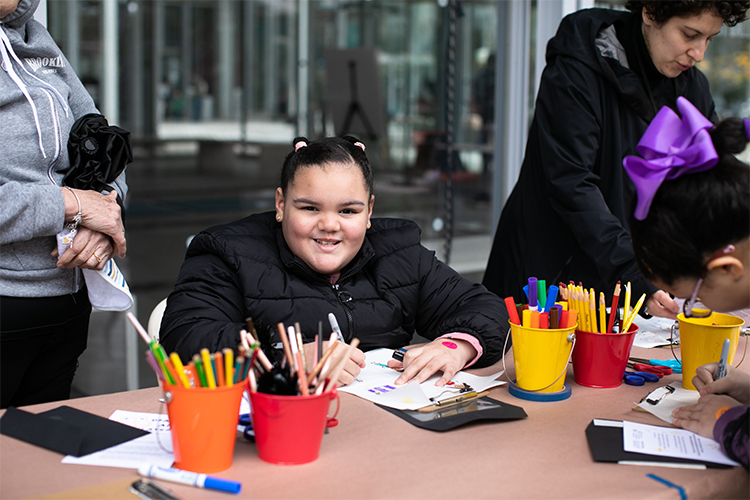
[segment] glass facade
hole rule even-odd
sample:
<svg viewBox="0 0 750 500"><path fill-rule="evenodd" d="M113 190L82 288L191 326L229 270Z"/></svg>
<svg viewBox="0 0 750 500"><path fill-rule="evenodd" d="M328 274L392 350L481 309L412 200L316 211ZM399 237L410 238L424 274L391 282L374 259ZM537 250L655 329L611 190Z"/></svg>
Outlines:
<svg viewBox="0 0 750 500"><path fill-rule="evenodd" d="M136 158L128 168L130 191L127 214L129 255L121 265L138 300L139 317L146 319L153 306L170 292L184 255L186 241L203 228L271 209L280 166L297 134L313 138L351 132L363 138L375 169L375 216L409 217L421 225L424 243L470 279L481 280L499 208L516 179L534 99L534 84L544 64L534 64L557 22L543 34L537 23L538 9L578 8L601 5L622 9L618 1L426 0L47 0L48 28L107 118L132 132ZM720 115L750 116L750 23L746 23L716 36L700 66L708 77ZM516 124L498 121L499 146L494 139L497 109L516 108ZM495 74L507 75L501 89L496 89ZM507 177L501 189L493 175Z"/></svg>

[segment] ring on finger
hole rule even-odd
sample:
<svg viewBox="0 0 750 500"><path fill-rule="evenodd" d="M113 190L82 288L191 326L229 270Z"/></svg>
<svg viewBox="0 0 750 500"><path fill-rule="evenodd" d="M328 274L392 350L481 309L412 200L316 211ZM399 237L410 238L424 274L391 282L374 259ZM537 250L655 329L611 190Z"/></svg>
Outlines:
<svg viewBox="0 0 750 500"><path fill-rule="evenodd" d="M94 252L93 255L101 265L102 261L103 263L103 259L96 254L96 252Z"/></svg>

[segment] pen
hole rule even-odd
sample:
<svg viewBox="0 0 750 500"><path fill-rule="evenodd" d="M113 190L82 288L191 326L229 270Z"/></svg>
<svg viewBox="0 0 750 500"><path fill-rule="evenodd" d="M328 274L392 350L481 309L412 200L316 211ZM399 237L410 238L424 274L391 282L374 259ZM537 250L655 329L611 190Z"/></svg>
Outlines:
<svg viewBox="0 0 750 500"><path fill-rule="evenodd" d="M728 357L730 346L730 339L725 339L722 346L721 356L720 359L716 375L714 381L720 379L726 376L727 370Z"/></svg>
<svg viewBox="0 0 750 500"><path fill-rule="evenodd" d="M514 299L512 296L509 296L504 299L505 304L507 309L510 321L516 325L520 325L520 320Z"/></svg>
<svg viewBox="0 0 750 500"><path fill-rule="evenodd" d="M537 278L531 276L528 280L528 302L529 310L535 311L538 310L538 291Z"/></svg>
<svg viewBox="0 0 750 500"><path fill-rule="evenodd" d="M556 302L559 290L559 287L555 285L551 285L547 294L546 303L544 308L545 312L551 312L552 307L554 307Z"/></svg>
<svg viewBox="0 0 750 500"><path fill-rule="evenodd" d="M407 351L405 348L399 348L395 350L392 356L393 359L403 362L404 356Z"/></svg>
<svg viewBox="0 0 750 500"><path fill-rule="evenodd" d="M194 486L199 488L203 488L237 494L241 491L242 486L240 482L232 481L206 475L173 468L166 468L150 465L143 465L138 468L138 472L141 476Z"/></svg>
<svg viewBox="0 0 750 500"><path fill-rule="evenodd" d="M337 334L337 339L342 342L345 342L345 340L335 316L333 313L329 313L328 316L329 322L333 332Z"/></svg>
<svg viewBox="0 0 750 500"><path fill-rule="evenodd" d="M538 291L537 296L540 312L546 311L545 307L546 303L546 280L541 280L541 279L537 281L537 285Z"/></svg>

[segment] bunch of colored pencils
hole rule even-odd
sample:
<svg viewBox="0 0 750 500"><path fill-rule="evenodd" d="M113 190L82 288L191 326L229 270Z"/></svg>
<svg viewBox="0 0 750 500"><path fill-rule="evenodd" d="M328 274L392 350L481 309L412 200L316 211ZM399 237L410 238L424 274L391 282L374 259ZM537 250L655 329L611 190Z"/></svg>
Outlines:
<svg viewBox="0 0 750 500"><path fill-rule="evenodd" d="M231 386L240 383L244 383L251 365L250 357L241 355L235 358L233 349L226 348L221 352L211 354L205 347L185 366L178 355L174 352L167 356L165 350L156 340L152 339L134 315L130 311L127 316L145 342L149 345L149 349L146 353L147 361L161 381L169 385L178 385L187 388L207 388L214 389L218 387ZM268 362L264 354L262 357ZM262 351L258 350L262 356Z"/></svg>
<svg viewBox="0 0 750 500"><path fill-rule="evenodd" d="M337 334L335 330L330 335L328 348L322 353L322 322L318 323L318 333L315 337L312 366L308 368L304 354L303 337L299 323L286 328L283 323L278 323L277 327L282 342L284 353L281 363L277 366L266 367L251 366L248 376L251 391L277 394L282 393L289 395L298 394L304 396L326 392L331 390L337 386L337 380L352 352L359 345L359 340L355 338L348 345L337 340ZM336 361L332 363L332 355L339 345L345 345L347 350ZM287 388L280 390L280 386Z"/></svg>
<svg viewBox="0 0 750 500"><path fill-rule="evenodd" d="M629 281L625 286L625 292L623 320L618 323L617 319L619 311L619 300L621 293L621 281L617 282L614 290L612 302L608 317L604 292L599 292L598 305L598 316L597 313L596 292L594 288L584 289L581 282L577 285L572 281L567 285L559 283L560 294L563 300L567 301L569 310L579 311L579 330L595 333L616 333L615 326L619 326L618 332L627 332L641 307L645 298L645 294L642 295L635 307L631 310L630 306L631 298L631 285Z"/></svg>
<svg viewBox="0 0 750 500"><path fill-rule="evenodd" d="M550 329L565 329L574 326L577 320L578 311L565 310L562 306L556 304L559 287L554 285L547 289L545 280L539 280L533 276L528 279L528 284L523 288L528 300L528 304L516 304L512 296L504 298L511 323L529 328Z"/></svg>

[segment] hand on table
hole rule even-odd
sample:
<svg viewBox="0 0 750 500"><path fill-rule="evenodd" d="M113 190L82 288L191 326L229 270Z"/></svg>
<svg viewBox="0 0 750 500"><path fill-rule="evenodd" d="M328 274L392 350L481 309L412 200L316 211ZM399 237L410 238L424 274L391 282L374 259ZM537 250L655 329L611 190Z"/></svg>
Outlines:
<svg viewBox="0 0 750 500"><path fill-rule="evenodd" d="M709 394L701 397L695 405L688 406L675 409L672 414L674 418L673 424L678 427L694 432L708 438L713 439L713 428L720 415L717 417L717 413L721 408L729 407L742 406L739 402L729 396Z"/></svg>
<svg viewBox="0 0 750 500"><path fill-rule="evenodd" d="M404 356L403 362L395 360L388 360L388 366L397 369L403 367L403 373L395 380L395 385L402 385L415 378L420 384L439 371L443 372L442 377L436 382L436 386L443 386L452 379L455 374L477 355L475 348L468 342L463 340L446 338L439 338L429 343L412 347L408 349Z"/></svg>
<svg viewBox="0 0 750 500"><path fill-rule="evenodd" d="M647 313L653 316L675 319L680 310L679 306L675 302L668 293L662 290L659 290L653 293L646 302L645 307Z"/></svg>
<svg viewBox="0 0 750 500"><path fill-rule="evenodd" d="M718 361L697 367L696 374L692 379L692 383L702 396L713 394L726 394L741 403L746 405L750 404L750 374L737 370L731 366L727 366L727 375L719 380L713 380L718 369Z"/></svg>
<svg viewBox="0 0 750 500"><path fill-rule="evenodd" d="M354 348L349 357L345 362L344 368L340 373L336 382L338 386L343 386L352 383L365 365L365 354L358 348ZM329 367L334 367L348 349L348 345L341 342L336 342L338 345L329 359ZM317 348L315 342L304 344L304 353L308 370L314 369L313 360L315 351ZM325 341L323 345L322 353L326 352L329 346L329 342Z"/></svg>
<svg viewBox="0 0 750 500"><path fill-rule="evenodd" d="M102 270L113 253L113 247L110 239L107 235L79 225L78 231L73 241L57 262L57 267L69 269L79 267L83 269ZM50 254L56 258L58 254L57 248Z"/></svg>

